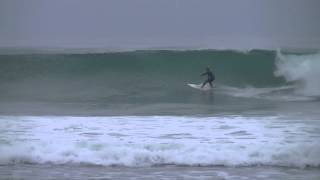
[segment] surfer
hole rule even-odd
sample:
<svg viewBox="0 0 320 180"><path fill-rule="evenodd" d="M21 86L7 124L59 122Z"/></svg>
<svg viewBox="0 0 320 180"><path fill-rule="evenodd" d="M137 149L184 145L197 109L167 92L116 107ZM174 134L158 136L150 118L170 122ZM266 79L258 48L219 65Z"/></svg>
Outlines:
<svg viewBox="0 0 320 180"><path fill-rule="evenodd" d="M207 77L206 82L205 80L201 87L202 88L208 83L210 84L211 88L213 87L212 83L215 79L215 77L213 73L212 72L209 67L206 68L206 72L202 73L201 76L203 76L207 75Z"/></svg>

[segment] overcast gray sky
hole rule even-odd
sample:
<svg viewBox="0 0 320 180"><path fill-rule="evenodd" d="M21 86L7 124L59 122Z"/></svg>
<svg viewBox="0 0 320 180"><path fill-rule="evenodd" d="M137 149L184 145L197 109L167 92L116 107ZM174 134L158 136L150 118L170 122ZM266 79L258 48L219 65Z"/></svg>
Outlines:
<svg viewBox="0 0 320 180"><path fill-rule="evenodd" d="M268 48L287 47L320 48L320 0L0 0L0 46L29 47L58 47L91 48L146 48L169 47L222 48Z"/></svg>

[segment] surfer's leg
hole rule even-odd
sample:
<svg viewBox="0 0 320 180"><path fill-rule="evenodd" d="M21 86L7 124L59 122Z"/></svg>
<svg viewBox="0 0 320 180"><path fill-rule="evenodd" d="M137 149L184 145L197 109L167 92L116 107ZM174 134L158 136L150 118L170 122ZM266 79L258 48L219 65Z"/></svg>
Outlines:
<svg viewBox="0 0 320 180"><path fill-rule="evenodd" d="M208 84L208 80L207 80L202 84L201 88L203 88L206 84L207 82Z"/></svg>
<svg viewBox="0 0 320 180"><path fill-rule="evenodd" d="M209 83L211 87L212 88L213 88L212 81L209 81Z"/></svg>

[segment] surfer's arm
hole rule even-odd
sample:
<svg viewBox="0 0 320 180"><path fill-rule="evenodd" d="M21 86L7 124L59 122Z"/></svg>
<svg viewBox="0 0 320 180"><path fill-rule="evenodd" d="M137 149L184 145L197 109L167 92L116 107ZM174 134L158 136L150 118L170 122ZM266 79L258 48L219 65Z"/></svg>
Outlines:
<svg viewBox="0 0 320 180"><path fill-rule="evenodd" d="M199 76L204 76L208 74L206 71L205 73L203 73Z"/></svg>

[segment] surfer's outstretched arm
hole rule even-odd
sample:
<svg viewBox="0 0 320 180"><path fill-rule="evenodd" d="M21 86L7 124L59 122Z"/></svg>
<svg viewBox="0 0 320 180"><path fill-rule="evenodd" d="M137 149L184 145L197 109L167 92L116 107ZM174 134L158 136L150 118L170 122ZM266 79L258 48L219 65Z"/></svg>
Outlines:
<svg viewBox="0 0 320 180"><path fill-rule="evenodd" d="M204 76L208 74L209 73L205 72L200 75L200 76Z"/></svg>

